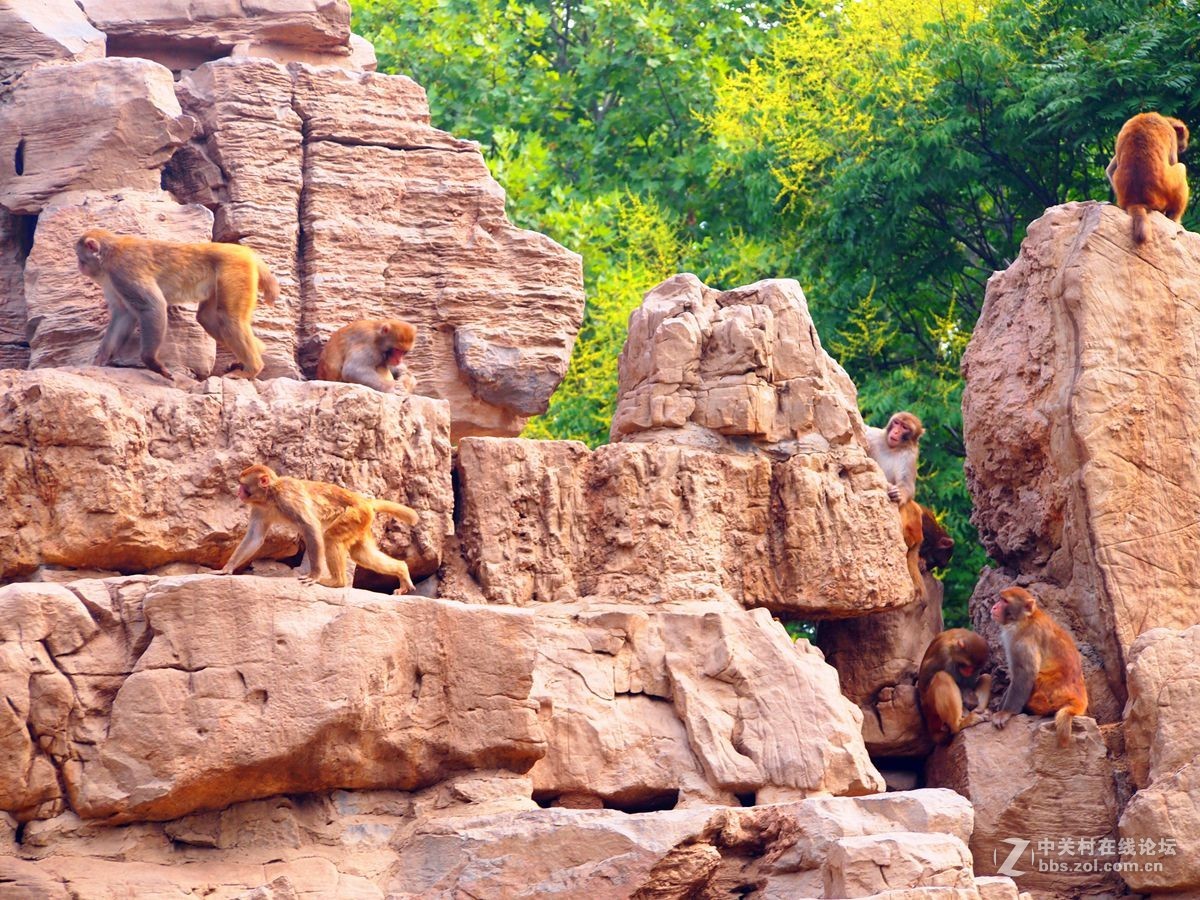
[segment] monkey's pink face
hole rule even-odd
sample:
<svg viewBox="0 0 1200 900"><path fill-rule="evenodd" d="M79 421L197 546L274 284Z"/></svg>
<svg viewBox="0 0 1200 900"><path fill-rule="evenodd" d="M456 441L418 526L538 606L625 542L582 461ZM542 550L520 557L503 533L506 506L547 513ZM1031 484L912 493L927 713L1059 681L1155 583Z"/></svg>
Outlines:
<svg viewBox="0 0 1200 900"><path fill-rule="evenodd" d="M76 246L79 271L84 275L94 279L99 277L101 270L100 260L98 254L92 252L85 247L81 243Z"/></svg>
<svg viewBox="0 0 1200 900"><path fill-rule="evenodd" d="M896 449L910 439L911 431L908 426L901 421L893 421L888 425L886 433L886 439L888 447L892 449Z"/></svg>
<svg viewBox="0 0 1200 900"><path fill-rule="evenodd" d="M397 347L388 352L385 362L388 367L394 367L402 364L405 354L404 350Z"/></svg>
<svg viewBox="0 0 1200 900"><path fill-rule="evenodd" d="M244 484L239 484L238 487L237 493L239 500L244 502L250 500L250 492L248 487Z"/></svg>
<svg viewBox="0 0 1200 900"><path fill-rule="evenodd" d="M1014 619L1009 607L1009 603L1003 599L996 602L991 609L991 614L994 621L1002 625L1007 624Z"/></svg>

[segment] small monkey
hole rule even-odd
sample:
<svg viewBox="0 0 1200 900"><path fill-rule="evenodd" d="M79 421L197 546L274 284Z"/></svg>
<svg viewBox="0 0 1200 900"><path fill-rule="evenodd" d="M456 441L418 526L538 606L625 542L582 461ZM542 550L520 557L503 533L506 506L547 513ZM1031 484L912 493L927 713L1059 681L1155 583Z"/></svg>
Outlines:
<svg viewBox="0 0 1200 900"><path fill-rule="evenodd" d="M416 385L403 362L405 354L411 350L415 341L416 329L412 324L396 319L366 319L353 322L339 329L332 335L322 351L317 366L317 379L362 384L383 392L391 392L397 383L405 391L411 392Z"/></svg>
<svg viewBox="0 0 1200 900"><path fill-rule="evenodd" d="M268 528L274 522L289 525L299 532L306 548L298 573L303 582L342 587L349 585L348 557L367 569L400 578L400 593L407 593L414 589L406 563L384 554L377 545L370 529L377 512L387 513L411 525L418 522L417 513L409 507L391 501L375 499L328 483L279 476L266 465L255 465L244 469L239 478L238 497L252 509L247 533L219 574L231 574L251 560L264 543Z"/></svg>
<svg viewBox="0 0 1200 900"><path fill-rule="evenodd" d="M1026 710L1037 716L1054 714L1059 747L1065 747L1069 744L1073 716L1086 714L1088 703L1086 687L1083 679L1081 656L1071 636L1039 608L1037 598L1022 587L1010 587L1000 592L1000 600L992 606L992 618L1001 625L1001 638L1006 653L1010 682L999 711L992 715L993 724L1001 729L1013 715Z"/></svg>
<svg viewBox="0 0 1200 900"><path fill-rule="evenodd" d="M982 722L979 711L986 711L992 687L992 675L982 673L989 656L987 642L979 635L966 629L951 629L936 635L926 650L919 669L918 686L921 708L928 731L936 743L948 743L960 730ZM964 692L973 692L977 695L974 709L964 716Z"/></svg>
<svg viewBox="0 0 1200 900"><path fill-rule="evenodd" d="M888 496L895 503L901 504L914 500L918 455L918 442L924 431L921 421L913 413L904 411L893 414L884 430L867 426L868 453L880 466L888 483Z"/></svg>
<svg viewBox="0 0 1200 900"><path fill-rule="evenodd" d="M920 553L928 569L939 568L945 568L950 562L955 544L954 540L940 524L930 510L921 506L923 536Z"/></svg>
<svg viewBox="0 0 1200 900"><path fill-rule="evenodd" d="M1160 211L1177 223L1181 222L1189 197L1186 168L1178 159L1187 148L1189 136L1188 128L1181 120L1150 112L1135 115L1124 124L1117 137L1115 155L1105 171L1116 196L1116 203L1132 216L1132 239L1138 245L1147 240L1146 224L1149 211Z"/></svg>
<svg viewBox="0 0 1200 900"><path fill-rule="evenodd" d="M260 287L266 303L273 304L279 297L279 284L266 265L251 249L235 244L209 242L183 243L117 235L102 229L87 229L75 244L80 271L101 285L110 313L110 321L92 364L106 366L136 325L140 327L142 364L169 379L170 375L158 356L165 335L168 304L199 302L197 321L211 337L227 347L241 364L243 377L253 378L262 370L261 345L250 326Z"/></svg>

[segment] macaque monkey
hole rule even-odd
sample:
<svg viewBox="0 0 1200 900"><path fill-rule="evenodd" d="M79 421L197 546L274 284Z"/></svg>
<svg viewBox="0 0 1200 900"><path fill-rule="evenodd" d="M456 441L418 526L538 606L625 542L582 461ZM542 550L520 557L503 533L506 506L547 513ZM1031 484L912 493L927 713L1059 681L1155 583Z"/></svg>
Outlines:
<svg viewBox="0 0 1200 900"><path fill-rule="evenodd" d="M239 478L238 497L252 509L247 533L219 574L231 574L251 560L264 543L268 528L274 522L288 525L298 531L304 543L304 556L298 571L301 581L339 587L350 584L347 556L368 569L400 578L400 592L407 593L414 589L406 563L384 554L377 545L370 529L377 512L387 513L411 525L418 522L417 513L411 508L391 501L376 499L327 483L280 476L264 464L245 468Z"/></svg>
<svg viewBox="0 0 1200 900"><path fill-rule="evenodd" d="M950 562L955 544L954 540L940 524L930 510L921 506L923 536L920 551L921 558L925 561L927 568L945 568Z"/></svg>
<svg viewBox="0 0 1200 900"><path fill-rule="evenodd" d="M897 412L889 420L885 429L867 427L868 453L880 466L888 483L888 496L894 503L901 504L914 500L918 455L918 442L924 430L919 418L910 412Z"/></svg>
<svg viewBox="0 0 1200 900"><path fill-rule="evenodd" d="M197 321L210 336L226 346L240 362L243 377L253 378L263 369L261 341L253 334L250 325L260 287L268 304L276 303L280 285L264 263L251 249L235 244L208 242L186 243L155 240L131 236L119 236L102 229L88 229L75 243L80 272L102 285L111 318L92 364L106 366L137 324L140 328L142 362L150 370L170 378L158 355L166 330L168 304L198 302Z"/></svg>
<svg viewBox="0 0 1200 900"><path fill-rule="evenodd" d="M367 319L356 321L341 328L332 335L322 351L317 366L317 379L362 384L383 392L391 392L398 382L402 390L411 392L416 384L403 362L405 354L413 348L417 330L412 324L396 319Z"/></svg>
<svg viewBox="0 0 1200 900"><path fill-rule="evenodd" d="M1038 716L1054 714L1059 747L1065 747L1069 744L1073 716L1085 714L1088 705L1087 690L1083 679L1081 656L1071 636L1039 608L1037 598L1022 587L1010 587L1000 592L1000 600L992 606L992 618L1001 625L1001 638L1006 653L1010 684L998 712L992 715L993 724L1001 729L1013 715L1026 710Z"/></svg>
<svg viewBox="0 0 1200 900"><path fill-rule="evenodd" d="M902 532L906 547L906 561L908 570L914 585L916 600L926 600L925 582L920 568L920 553L923 537L922 507L913 501L906 501L899 506Z"/></svg>
<svg viewBox="0 0 1200 900"><path fill-rule="evenodd" d="M932 640L924 655L919 669L918 686L921 708L929 734L936 743L948 743L960 730L982 722L979 711L986 712L992 685L992 675L982 673L989 657L987 641L976 633L961 628L943 631ZM975 692L975 707L964 716L964 704L971 698L964 698L964 692Z"/></svg>
<svg viewBox="0 0 1200 900"><path fill-rule="evenodd" d="M1147 240L1146 223L1149 211L1160 211L1177 223L1181 221L1189 196L1186 167L1178 158L1187 148L1189 136L1188 128L1182 121L1155 113L1141 113L1130 118L1122 127L1117 137L1115 155L1105 171L1115 193L1117 204L1132 216L1132 238L1138 245Z"/></svg>

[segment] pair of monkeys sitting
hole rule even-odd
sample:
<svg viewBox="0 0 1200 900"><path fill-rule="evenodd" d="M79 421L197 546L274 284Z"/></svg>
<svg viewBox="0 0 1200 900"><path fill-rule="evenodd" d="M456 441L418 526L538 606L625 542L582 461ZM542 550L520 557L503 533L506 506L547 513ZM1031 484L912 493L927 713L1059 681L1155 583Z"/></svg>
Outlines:
<svg viewBox="0 0 1200 900"><path fill-rule="evenodd" d="M79 271L101 284L111 317L93 363L105 366L137 326L140 330L141 360L148 369L170 378L158 354L165 336L168 304L198 303L197 322L238 359L240 377L254 378L263 370L262 343L252 331L251 322L260 289L269 304L279 297L279 282L253 250L240 245L210 242L180 243L117 235L102 229L89 229L75 242ZM371 498L332 484L279 476L266 466L256 464L240 473L238 495L252 510L247 534L221 571L227 575L251 561L262 546L271 523L289 524L304 539L305 553L299 571L302 580L340 587L349 584L348 561L399 579L401 594L414 588L406 563L383 554L370 531L376 512L385 512L413 525L419 520L416 511L399 503ZM317 379L358 383L387 393L397 385L410 392L415 385L402 360L415 341L415 326L395 319L353 321L333 334L323 350L317 366Z"/></svg>
<svg viewBox="0 0 1200 900"><path fill-rule="evenodd" d="M1086 713L1088 701L1079 652L1070 634L1040 609L1038 599L1024 588L1012 587L1002 590L990 613L1001 631L1010 683L999 710L989 716L994 725L1001 729L1011 716L1026 710L1036 715L1054 715L1058 742L1062 748L1069 743L1073 717ZM919 669L917 686L923 717L932 739L944 744L964 728L981 722L990 698L992 677L984 672L989 654L987 642L978 634L965 629L951 629L936 636L926 650ZM908 547L909 566L918 598L924 599L923 580L913 550L922 543L921 508L914 501L919 439L924 431L920 420L910 412L898 412L890 418L885 428L867 428L869 453L879 464L888 483L889 498L899 505L903 536ZM974 694L975 710L964 713L965 695Z"/></svg>

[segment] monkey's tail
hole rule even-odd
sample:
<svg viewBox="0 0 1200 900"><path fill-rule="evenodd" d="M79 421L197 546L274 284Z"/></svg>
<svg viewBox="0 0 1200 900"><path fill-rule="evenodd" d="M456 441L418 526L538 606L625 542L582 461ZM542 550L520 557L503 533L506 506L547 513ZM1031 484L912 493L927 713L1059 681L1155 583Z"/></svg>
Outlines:
<svg viewBox="0 0 1200 900"><path fill-rule="evenodd" d="M418 514L411 508L402 504L386 500L374 499L373 506L376 512L386 513L400 519L406 524L412 525L416 524L419 520Z"/></svg>
<svg viewBox="0 0 1200 900"><path fill-rule="evenodd" d="M1140 204L1128 206L1127 210L1132 218L1132 237L1135 244L1143 244L1147 239L1147 226L1148 210L1147 206Z"/></svg>
<svg viewBox="0 0 1200 900"><path fill-rule="evenodd" d="M1075 715L1081 715L1087 710L1079 708L1079 704L1071 703L1059 709L1055 716L1055 725L1059 747L1067 747L1070 742L1072 727L1072 722Z"/></svg>
<svg viewBox="0 0 1200 900"><path fill-rule="evenodd" d="M260 290L262 290L264 302L269 305L275 305L280 295L280 287L279 282L261 258L256 257Z"/></svg>

